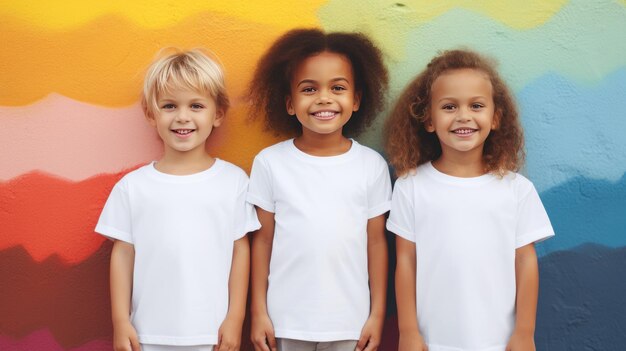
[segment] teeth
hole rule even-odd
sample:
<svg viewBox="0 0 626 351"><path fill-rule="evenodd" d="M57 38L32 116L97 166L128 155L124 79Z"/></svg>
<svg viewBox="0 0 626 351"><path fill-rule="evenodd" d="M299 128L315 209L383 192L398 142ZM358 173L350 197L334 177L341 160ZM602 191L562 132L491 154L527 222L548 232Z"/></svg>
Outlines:
<svg viewBox="0 0 626 351"><path fill-rule="evenodd" d="M457 129L459 130L455 130L452 132L459 134L467 134L471 133L475 131L474 129Z"/></svg>
<svg viewBox="0 0 626 351"><path fill-rule="evenodd" d="M321 111L323 112L319 112L315 113L315 116L318 117L330 117L335 115L335 112L327 111Z"/></svg>
<svg viewBox="0 0 626 351"><path fill-rule="evenodd" d="M174 131L179 134L183 134L183 135L191 133L194 130L190 129L179 129Z"/></svg>

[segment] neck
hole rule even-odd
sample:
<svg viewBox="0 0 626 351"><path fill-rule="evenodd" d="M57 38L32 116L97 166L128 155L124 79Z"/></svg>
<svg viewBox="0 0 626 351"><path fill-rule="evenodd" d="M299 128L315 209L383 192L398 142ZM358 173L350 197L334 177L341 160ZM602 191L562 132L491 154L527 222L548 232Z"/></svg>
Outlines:
<svg viewBox="0 0 626 351"><path fill-rule="evenodd" d="M432 162L433 166L439 171L452 176L465 178L481 176L485 174L485 165L482 154L482 148L476 152L458 154L458 153L445 152L436 160Z"/></svg>
<svg viewBox="0 0 626 351"><path fill-rule="evenodd" d="M295 145L299 150L314 156L336 156L347 152L350 150L352 143L349 139L342 135L340 129L337 133L323 134L311 133L303 128L303 133L293 141Z"/></svg>
<svg viewBox="0 0 626 351"><path fill-rule="evenodd" d="M174 150L166 150L163 156L155 165L156 169L161 172L174 175L188 175L204 171L211 167L216 160L208 154L204 149L199 149L198 151L194 150L183 152L178 152Z"/></svg>

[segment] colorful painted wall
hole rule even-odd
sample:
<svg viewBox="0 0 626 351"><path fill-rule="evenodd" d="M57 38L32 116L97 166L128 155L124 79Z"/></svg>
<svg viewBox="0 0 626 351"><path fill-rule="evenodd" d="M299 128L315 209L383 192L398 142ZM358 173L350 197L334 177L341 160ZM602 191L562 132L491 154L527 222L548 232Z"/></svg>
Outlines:
<svg viewBox="0 0 626 351"><path fill-rule="evenodd" d="M557 237L539 245L541 285L536 338L538 350L626 350L626 85L626 1L593 0L461 1L396 0L232 1L148 1L0 0L0 291L0 350L94 351L111 349L108 292L108 258L111 245L92 231L110 188L125 172L158 157L160 150L156 135L143 118L137 101L143 70L161 46L208 47L224 60L231 97L240 97L261 52L280 34L293 27L314 26L329 30L358 30L370 35L385 52L392 79L392 99L438 50L461 46L473 47L497 58L520 103L527 140L527 165L524 171L535 182L555 227ZM254 153L276 141L257 125L245 125L246 107L236 98L227 123L216 131L210 146L212 153L249 170ZM394 301L390 299L383 350L393 350L396 339ZM380 123L360 139L380 151Z"/></svg>

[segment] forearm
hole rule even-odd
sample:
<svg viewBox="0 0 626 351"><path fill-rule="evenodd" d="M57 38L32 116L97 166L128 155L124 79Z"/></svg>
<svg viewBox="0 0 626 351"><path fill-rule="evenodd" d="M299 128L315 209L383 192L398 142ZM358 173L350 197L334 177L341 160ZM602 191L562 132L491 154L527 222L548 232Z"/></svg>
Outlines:
<svg viewBox="0 0 626 351"><path fill-rule="evenodd" d="M388 256L387 243L384 230L385 219L384 214L380 216L370 219L367 226L368 236L368 270L371 300L371 308L370 315L384 319L386 306L387 277L388 271Z"/></svg>
<svg viewBox="0 0 626 351"><path fill-rule="evenodd" d="M267 294L269 269L274 231L274 214L257 208L257 214L262 227L254 234L252 242L252 258L251 281L251 310L252 314L262 313L267 314Z"/></svg>
<svg viewBox="0 0 626 351"><path fill-rule="evenodd" d="M245 317L245 312L247 297L250 268L250 248L248 236L246 235L234 242L232 265L229 280L229 299L228 318L233 318L242 324Z"/></svg>
<svg viewBox="0 0 626 351"><path fill-rule="evenodd" d="M129 321L131 298L133 278L134 260L134 245L118 240L114 244L111 254L110 269L110 281L111 303L113 325Z"/></svg>
<svg viewBox="0 0 626 351"><path fill-rule="evenodd" d="M400 237L396 237L396 243L397 261L395 277L396 298L398 318L398 324L400 333L410 333L419 332L416 307L416 261L415 244Z"/></svg>
<svg viewBox="0 0 626 351"><path fill-rule="evenodd" d="M536 312L538 296L538 266L536 252L533 244L530 244L516 250L515 268L516 274L516 313L515 332L521 333L534 334L536 319Z"/></svg>

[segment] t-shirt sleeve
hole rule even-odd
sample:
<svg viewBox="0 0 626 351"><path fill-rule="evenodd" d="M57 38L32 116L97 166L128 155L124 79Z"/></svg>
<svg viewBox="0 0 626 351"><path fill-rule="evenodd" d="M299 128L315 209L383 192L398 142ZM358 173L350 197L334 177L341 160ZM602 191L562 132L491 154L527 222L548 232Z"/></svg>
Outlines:
<svg viewBox="0 0 626 351"><path fill-rule="evenodd" d="M113 188L102 211L95 229L95 232L100 234L112 240L121 240L133 244L131 220L131 210L128 191L126 182L122 178Z"/></svg>
<svg viewBox="0 0 626 351"><path fill-rule="evenodd" d="M246 199L250 203L259 207L266 211L274 213L275 211L275 206L272 185L271 173L266 160L261 154L260 154L255 157L253 164L250 178L250 182Z"/></svg>
<svg viewBox="0 0 626 351"><path fill-rule="evenodd" d="M244 236L249 232L259 229L261 225L258 219L253 205L246 201L248 186L248 180L246 176L245 181L241 183L244 185L240 188L236 199L234 215L234 240L238 240Z"/></svg>
<svg viewBox="0 0 626 351"><path fill-rule="evenodd" d="M523 190L520 198L518 202L516 234L516 249L531 243L544 240L554 235L554 231L544 207L534 186L528 181Z"/></svg>
<svg viewBox="0 0 626 351"><path fill-rule="evenodd" d="M368 219L370 219L385 213L390 210L391 204L391 194L392 194L389 170L386 163L380 156L374 173L375 175L368 186Z"/></svg>
<svg viewBox="0 0 626 351"><path fill-rule="evenodd" d="M390 214L386 226L388 230L403 238L412 242L416 242L415 223L415 208L413 192L411 188L411 180L406 178L399 178L396 182L393 190Z"/></svg>

